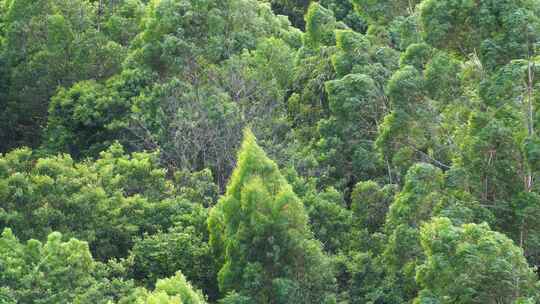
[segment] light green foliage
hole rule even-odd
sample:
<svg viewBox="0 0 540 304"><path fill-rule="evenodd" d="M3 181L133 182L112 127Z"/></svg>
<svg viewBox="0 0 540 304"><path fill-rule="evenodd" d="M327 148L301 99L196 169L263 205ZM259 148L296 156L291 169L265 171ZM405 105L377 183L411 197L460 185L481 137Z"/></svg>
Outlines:
<svg viewBox="0 0 540 304"><path fill-rule="evenodd" d="M96 266L89 251L87 243L72 239L67 242L63 242L61 233L53 233L49 235L45 244L35 240L31 240L22 245L9 229L5 229L0 239L0 283L5 289L7 295L19 303L42 303L46 304L61 303L86 303L77 301L83 298L86 291L96 282L92 275Z"/></svg>
<svg viewBox="0 0 540 304"><path fill-rule="evenodd" d="M181 272L177 272L175 276L168 278L159 280L156 284L155 290L151 292L147 291L143 291L132 303L141 304L202 304L207 303L200 292L194 290L190 283L185 278Z"/></svg>
<svg viewBox="0 0 540 304"><path fill-rule="evenodd" d="M152 233L160 229L166 229L186 215L197 211L197 206L183 198L182 190L177 191L170 181L166 180L164 170L158 167L158 154L136 153L130 156L125 155L121 146L113 145L95 162L76 163L67 155L37 159L29 149L16 150L0 158L0 199L3 203L0 215L1 227L11 227L17 236L23 239L37 238L42 239L52 231L57 231L89 242L92 249L97 258L102 259L117 256L125 256L132 243L132 238L145 232Z"/></svg>
<svg viewBox="0 0 540 304"><path fill-rule="evenodd" d="M527 300L533 303L538 295L537 280L535 273L528 265L522 254L522 250L503 234L491 231L487 225L467 224L460 227L453 226L450 220L446 218L437 218L422 228L421 237L422 247L426 255L426 261L417 270L416 278L423 289L414 303L522 303Z"/></svg>
<svg viewBox="0 0 540 304"><path fill-rule="evenodd" d="M312 2L309 7L305 15L306 25L306 32L304 36L304 45L314 48L316 48L322 45L331 45L335 44L335 36L334 31L337 27L337 22L332 12L318 3L316 2Z"/></svg>
<svg viewBox="0 0 540 304"><path fill-rule="evenodd" d="M279 171L276 164L266 157L265 153L257 144L254 137L250 131L246 131L244 141L238 155L238 164L228 185L226 194L212 210L209 218L210 242L222 265L218 278L221 292L236 291L261 303L324 303L333 284L332 272L318 242L312 239L308 226L308 219L303 205Z"/></svg>

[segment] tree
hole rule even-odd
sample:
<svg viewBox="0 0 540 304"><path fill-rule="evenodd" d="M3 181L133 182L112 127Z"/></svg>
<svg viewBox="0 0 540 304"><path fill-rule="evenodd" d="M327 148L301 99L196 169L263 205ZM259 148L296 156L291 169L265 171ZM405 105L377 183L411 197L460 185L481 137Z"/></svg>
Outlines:
<svg viewBox="0 0 540 304"><path fill-rule="evenodd" d="M451 126L458 126L458 122L464 119L458 116L464 93L461 86L460 75L462 71L461 63L443 51L439 51L424 43L415 43L410 45L400 57L400 69L393 74L387 84L386 89L390 103L391 112L386 115L380 126L375 145L386 164L388 168L388 172L394 182L402 182L402 178L409 167L416 162L423 162L430 163L444 170L449 169L454 148L452 143L455 133Z"/></svg>
<svg viewBox="0 0 540 304"><path fill-rule="evenodd" d="M353 222L352 212L346 208L346 204L341 194L333 188L330 188L318 193L315 189L312 189L302 197L304 203L309 217L310 226L316 239L320 241L323 245L323 249L330 254L334 254L349 247L349 243L352 241L351 230Z"/></svg>
<svg viewBox="0 0 540 304"><path fill-rule="evenodd" d="M140 25L144 16L144 1L136 0L98 0L101 4L101 13L98 6L98 18L97 22L99 26L111 40L124 46L129 46L133 40L140 31Z"/></svg>
<svg viewBox="0 0 540 304"><path fill-rule="evenodd" d="M298 141L302 144L300 152L304 159L311 158L315 160L321 185L332 186L338 189L347 189L346 196L347 201L350 191L356 182L380 174L381 165L373 148L379 122L388 110L387 98L384 92L384 88L392 72L397 66L398 57L396 52L389 48L371 43L366 36L347 29L341 29L330 11L313 2L306 16L307 24L303 47L299 52L297 75L293 85L295 91L288 100L290 114Z"/></svg>
<svg viewBox="0 0 540 304"><path fill-rule="evenodd" d="M135 48L129 63L133 69L137 64L142 64L163 76L172 76L179 72L190 74L196 71L198 67L206 62L216 63L228 58L244 49L254 49L259 38L274 36L280 38L290 43L299 38L298 32L291 28L287 18L283 16L275 16L267 3L251 0L244 1L236 0L217 1L213 0L205 0L198 3L192 3L186 0L174 0L172 1L151 1L147 7L147 16L144 21L142 32L134 44Z"/></svg>
<svg viewBox="0 0 540 304"><path fill-rule="evenodd" d="M349 74L342 78L326 82L325 86L328 95L330 114L329 119L323 119L318 123L318 128L321 138L316 144L316 151L318 152L321 165L329 167L329 178L337 180L336 185L342 188L351 187L359 180L368 178L376 173L380 167L376 155L373 150L373 139L372 134L376 133L377 125L384 107L383 99L378 94L376 82L367 74Z"/></svg>
<svg viewBox="0 0 540 304"><path fill-rule="evenodd" d="M33 1L21 0L13 0L5 4L5 35L1 56L5 63L5 72L8 86L5 98L7 99L6 110L11 117L11 124L14 131L9 134L9 141L2 145L2 152L19 145L39 146L42 125L46 124L49 99L59 86L69 86L79 80L90 79L105 79L117 72L126 52L122 46L109 40L104 34L96 30L94 21L95 13L91 4L83 0L72 1L58 0Z"/></svg>
<svg viewBox="0 0 540 304"><path fill-rule="evenodd" d="M304 16L310 4L310 0L271 0L272 8L277 14L284 15L288 16L293 26L298 27L296 28L304 29L305 25Z"/></svg>
<svg viewBox="0 0 540 304"><path fill-rule="evenodd" d="M426 42L438 48L452 50L466 56L474 52L478 52L479 57L486 68L490 70L508 63L513 59L526 58L531 52L533 48L532 43L538 39L539 20L537 13L538 1L522 0L517 1L507 0L494 2L488 1L427 0L422 2L419 8L420 20L423 30L423 35Z"/></svg>
<svg viewBox="0 0 540 304"><path fill-rule="evenodd" d="M243 142L238 155L238 164L228 185L226 194L212 210L209 218L210 242L221 266L218 277L220 289L224 294L230 291L235 291L260 303L325 303L330 300L334 278L330 267L319 242L315 241L308 227L308 219L302 203L294 193L274 162L267 158L264 152L257 144L252 132L246 129Z"/></svg>
<svg viewBox="0 0 540 304"><path fill-rule="evenodd" d="M93 274L98 264L92 259L87 243L74 239L64 242L60 233L55 232L50 234L44 244L36 240L29 240L26 244L22 244L13 234L10 229L4 229L0 241L0 283L3 287L3 292L16 303L42 303L46 304L61 303L107 303L108 298L103 291L98 302L86 302L87 294L98 282ZM0 295L0 301L4 299Z"/></svg>
<svg viewBox="0 0 540 304"><path fill-rule="evenodd" d="M161 232L151 235L146 235L141 239L136 240L132 249L129 257L133 262L129 270L133 272L134 278L139 282L144 282L146 286L153 286L158 279L174 275L175 272L180 271L198 288L204 290L204 292L210 299L214 300L218 297L217 278L217 272L208 241L203 235L192 226L184 227L180 226L172 228L166 232ZM203 222L206 223L206 217L202 217Z"/></svg>
<svg viewBox="0 0 540 304"><path fill-rule="evenodd" d="M426 257L425 262L417 268L416 279L423 289L414 303L527 303L522 301L527 300L533 302L538 299L538 281L533 269L529 267L523 255L523 251L504 235L500 233L491 231L487 224L466 224L460 227L453 226L451 220L447 218L436 218L421 228L421 244Z"/></svg>
<svg viewBox="0 0 540 304"><path fill-rule="evenodd" d="M351 210L353 211L356 221L360 228L367 229L370 233L381 232L386 218L389 207L391 204L397 191L397 187L394 185L388 185L381 187L375 181L368 181L364 182L359 182L354 188L351 197Z"/></svg>
<svg viewBox="0 0 540 304"><path fill-rule="evenodd" d="M126 257L135 237L167 229L178 223L184 223L188 226L202 227L206 217L203 212L202 223L197 224L196 220L204 210L202 204L209 199L199 195L204 201L192 202L186 197L197 198L188 187L176 188L166 176L166 171L159 166L159 156L155 153L137 153L126 155L121 145L115 144L106 151L101 153L101 157L95 161L86 161L78 163L66 155L53 156L40 158L30 149L15 150L0 158L0 198L2 205L0 212L0 227L13 229L15 235L24 240L33 238L42 240L53 231L59 231L70 237L74 237L88 242L92 251L97 259L104 260L114 257Z"/></svg>
<svg viewBox="0 0 540 304"><path fill-rule="evenodd" d="M177 272L175 276L168 278L159 280L156 284L156 287L154 291L150 292L146 290L141 291L139 295L130 303L145 304L205 304L206 302L203 295L199 292L194 290L190 283L185 278L181 272ZM124 302L120 300L119 304L123 304ZM125 303L127 304L128 299L125 299Z"/></svg>
<svg viewBox="0 0 540 304"><path fill-rule="evenodd" d="M396 285L394 288L399 291L401 298L408 300L413 299L417 291L417 287L414 281L414 274L415 268L424 258L420 245L419 236L421 224L430 220L432 216L444 208L445 201L441 192L443 187L443 175L441 170L429 164L421 163L411 167L407 173L404 186L400 193L396 195L387 215L384 228L388 237L382 256L385 267Z"/></svg>
<svg viewBox="0 0 540 304"><path fill-rule="evenodd" d="M420 0L381 0L383 1L375 0L353 0L352 2L357 12L364 18L373 24L386 24L392 21L397 17L414 13L415 5L421 2Z"/></svg>
<svg viewBox="0 0 540 304"><path fill-rule="evenodd" d="M306 24L306 22L304 18L312 2L308 0L271 0L272 8L276 14L288 16L292 25L304 31ZM352 4L346 1L332 0L321 0L320 5L327 8L332 11L338 21L340 21L346 24L350 27L358 31L364 30L365 22L356 13L353 8Z"/></svg>
<svg viewBox="0 0 540 304"><path fill-rule="evenodd" d="M103 83L92 80L78 82L69 88L60 88L51 99L48 111L48 122L45 132L46 137L43 146L51 153L67 152L76 159L87 157L96 157L104 150L116 141L121 140L131 151L137 139L129 131L130 121L129 117L132 112L133 99L145 91L156 79L155 75L148 71L140 69L125 69L121 73L110 78Z"/></svg>

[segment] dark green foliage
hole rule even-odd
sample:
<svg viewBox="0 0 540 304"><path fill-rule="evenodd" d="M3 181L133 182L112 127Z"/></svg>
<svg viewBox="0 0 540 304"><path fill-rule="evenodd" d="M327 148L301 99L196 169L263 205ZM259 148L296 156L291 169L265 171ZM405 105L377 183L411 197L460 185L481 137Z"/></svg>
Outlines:
<svg viewBox="0 0 540 304"><path fill-rule="evenodd" d="M423 158L431 147L431 135L434 131L429 129L430 125L425 122L429 120L431 111L429 101L425 98L424 80L418 70L411 66L405 66L393 75L388 84L388 93L392 106L393 111L385 117L380 127L379 135L375 144L385 160L394 166L398 168L396 173L398 178L404 174L409 166L416 161L424 160Z"/></svg>
<svg viewBox="0 0 540 304"><path fill-rule="evenodd" d="M358 33L350 30L336 30L336 45L339 51L333 58L333 65L336 72L339 76L344 76L356 70L360 69L360 67L368 64L370 59L369 57L370 53L371 45L364 35Z"/></svg>
<svg viewBox="0 0 540 304"><path fill-rule="evenodd" d="M275 13L288 16L292 24L298 28L304 29L305 25L304 16L306 12L311 1L309 0L271 0L272 8Z"/></svg>
<svg viewBox="0 0 540 304"><path fill-rule="evenodd" d="M508 63L511 59L523 58L532 53L533 45L538 38L538 29L537 2L529 0L520 1L506 0L494 2L488 1L425 0L420 6L420 20L424 30L423 34L426 41L437 48L444 48L454 50L464 55L477 51L482 61L488 69Z"/></svg>
<svg viewBox="0 0 540 304"><path fill-rule="evenodd" d="M365 18L371 23L380 23L384 24L388 23L398 16L408 15L414 13L415 5L422 1L416 0L352 0L351 2L354 4L355 8L360 15Z"/></svg>
<svg viewBox="0 0 540 304"><path fill-rule="evenodd" d="M334 189L330 188L323 192L318 193L312 190L303 197L307 212L309 216L311 229L318 240L321 241L324 250L334 254L343 248L347 248L351 240L351 227L353 223L352 213L347 209L340 193Z"/></svg>
<svg viewBox="0 0 540 304"><path fill-rule="evenodd" d="M319 122L319 131L322 138L317 144L317 148L321 151L320 162L331 167L329 171L330 177L340 177L340 186L349 185L377 170L377 159L372 150L372 142L369 135L370 130L375 130L380 116L382 106L378 98L376 85L372 78L364 74L350 74L341 79L326 82L326 90L329 95L330 118ZM354 137L349 137L354 133Z"/></svg>
<svg viewBox="0 0 540 304"><path fill-rule="evenodd" d="M181 270L190 281L212 299L216 299L218 290L216 281L217 271L212 259L211 251L207 241L202 234L192 227L185 228L181 227L175 227L165 233L161 232L153 235L146 235L141 240L136 240L130 255L130 259L134 259L131 267L134 278L138 281L151 285L155 284L156 279L167 277L172 275L177 271ZM202 217L202 223L206 223L206 217Z"/></svg>
<svg viewBox="0 0 540 304"><path fill-rule="evenodd" d="M40 1L15 0L4 3L5 16L4 20L6 24L2 51L0 55L5 63L5 77L7 81L5 96L6 101L5 108L12 120L10 124L13 129L2 148L2 152L17 145L39 145L41 127L45 124L49 99L55 92L58 86L69 86L78 80L87 79L103 79L117 72L125 54L125 48L110 39L96 28L94 7L86 1L82 0L73 1L53 0Z"/></svg>
<svg viewBox="0 0 540 304"><path fill-rule="evenodd" d="M227 58L245 49L254 49L258 38L276 36L292 42L294 38L294 32L290 32L288 21L283 17L274 16L267 4L256 1L229 0L225 1L207 0L195 2L184 0L154 1L149 4L146 17L143 24L144 30L135 42L137 48L132 55L133 64L141 63L162 75L171 76L178 72L190 72L198 63L198 55L214 63ZM248 9L240 14L240 10Z"/></svg>
<svg viewBox="0 0 540 304"><path fill-rule="evenodd" d="M314 1L306 0L272 0L271 2L273 11L278 14L288 16L293 26L298 28L304 30L306 26L306 22L304 19L310 5ZM323 0L319 2L324 7L332 11L338 21L341 21L357 31L362 31L365 27L365 21L358 15L354 12L352 4L347 1L333 0Z"/></svg>
<svg viewBox="0 0 540 304"><path fill-rule="evenodd" d="M379 232L385 222L387 212L396 192L396 187L393 185L388 185L381 188L376 182L370 181L365 182L361 182L356 185L351 196L351 209L353 212L358 225L363 229L367 229L371 233Z"/></svg>
<svg viewBox="0 0 540 304"><path fill-rule="evenodd" d="M519 303L518 299L532 303L536 301L538 296L538 289L535 285L537 278L533 271L522 256L522 250L504 235L491 231L486 224L481 225L469 224L458 227L453 226L450 220L446 218L437 218L422 228L421 237L422 247L427 257L426 262L417 269L416 279L423 288L414 303L470 303L478 302Z"/></svg>
<svg viewBox="0 0 540 304"><path fill-rule="evenodd" d="M132 104L131 98L137 96L154 78L151 74L141 70L125 70L117 76L110 78L104 85L93 81L85 81L77 83L67 90L62 88L52 97L49 109L48 125L46 130L47 140L45 147L54 152L69 152L73 157L96 156L115 141L121 139L125 142L133 137L127 130L129 123L126 119L131 110Z"/></svg>
<svg viewBox="0 0 540 304"><path fill-rule="evenodd" d="M395 288L400 290L402 299L411 299L415 296L417 289L414 279L414 271L419 262L424 260L419 241L419 227L444 207L445 200L441 192L443 185L443 176L441 170L427 164L417 164L410 168L405 178L405 184L402 191L397 195L389 210L384 228L387 232L388 238L383 255L385 266L391 275L402 283Z"/></svg>

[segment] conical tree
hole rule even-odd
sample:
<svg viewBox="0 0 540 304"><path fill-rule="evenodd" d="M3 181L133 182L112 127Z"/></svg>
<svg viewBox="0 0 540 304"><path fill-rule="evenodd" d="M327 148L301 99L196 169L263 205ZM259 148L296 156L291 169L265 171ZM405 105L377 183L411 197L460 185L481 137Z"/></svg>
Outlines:
<svg viewBox="0 0 540 304"><path fill-rule="evenodd" d="M219 262L222 266L218 276L219 285L222 292L249 298L258 303L328 303L332 300L331 292L335 279L327 258L322 251L320 243L314 239L308 225L308 218L303 205L279 170L276 164L266 156L265 152L257 145L256 140L251 131L246 130L243 143L239 153L237 166L233 173L225 195L213 209L209 218L210 240ZM225 299L224 303L231 302Z"/></svg>

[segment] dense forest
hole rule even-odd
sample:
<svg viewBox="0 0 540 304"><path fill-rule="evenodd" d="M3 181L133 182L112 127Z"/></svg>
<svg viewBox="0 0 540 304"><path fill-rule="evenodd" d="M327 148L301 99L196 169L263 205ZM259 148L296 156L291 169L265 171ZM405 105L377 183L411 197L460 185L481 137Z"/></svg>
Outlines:
<svg viewBox="0 0 540 304"><path fill-rule="evenodd" d="M540 0L0 0L0 304L206 304L527 304L540 303L540 77Z"/></svg>

